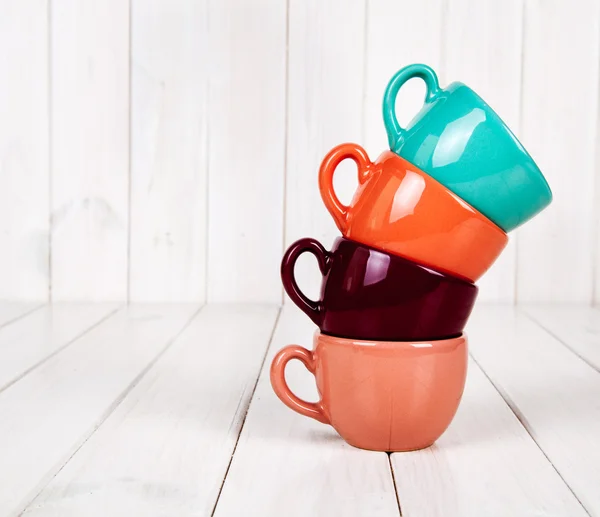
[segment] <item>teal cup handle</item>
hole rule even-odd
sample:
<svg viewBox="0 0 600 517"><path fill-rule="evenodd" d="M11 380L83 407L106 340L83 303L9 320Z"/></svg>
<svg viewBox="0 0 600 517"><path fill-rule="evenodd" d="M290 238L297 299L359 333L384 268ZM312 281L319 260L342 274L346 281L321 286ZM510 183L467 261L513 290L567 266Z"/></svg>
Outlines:
<svg viewBox="0 0 600 517"><path fill-rule="evenodd" d="M433 69L426 65L422 64L413 64L402 69L393 76L388 85L385 92L383 102L383 116L390 148L396 151L404 138L405 130L400 125L397 119L395 106L397 96L401 87L408 81L413 78L420 78L425 82L426 88L425 103L429 102L434 99L440 90L438 79L436 74Z"/></svg>

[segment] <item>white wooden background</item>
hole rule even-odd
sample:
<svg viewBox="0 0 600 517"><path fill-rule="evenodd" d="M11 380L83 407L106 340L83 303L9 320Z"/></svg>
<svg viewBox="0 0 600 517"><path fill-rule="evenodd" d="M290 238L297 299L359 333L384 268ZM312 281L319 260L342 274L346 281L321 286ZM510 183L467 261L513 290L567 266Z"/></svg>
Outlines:
<svg viewBox="0 0 600 517"><path fill-rule="evenodd" d="M329 247L337 232L320 199L317 187L317 166L330 147L347 140L364 144L373 159L387 146L379 107L384 87L395 70L414 62L427 62L437 70L443 84L459 79L473 87L502 115L537 160L556 194L552 208L513 234L510 246L481 283L481 299L507 302L560 301L596 302L600 297L597 157L600 30L600 0L327 0L61 0L0 0L0 299L175 301L245 301L282 302L278 263L285 248L296 238L313 235ZM400 113L405 121L419 108L423 87L412 82L400 98ZM313 295L320 279L313 261L301 260L302 283ZM344 165L336 182L347 197L355 183L352 167Z"/></svg>

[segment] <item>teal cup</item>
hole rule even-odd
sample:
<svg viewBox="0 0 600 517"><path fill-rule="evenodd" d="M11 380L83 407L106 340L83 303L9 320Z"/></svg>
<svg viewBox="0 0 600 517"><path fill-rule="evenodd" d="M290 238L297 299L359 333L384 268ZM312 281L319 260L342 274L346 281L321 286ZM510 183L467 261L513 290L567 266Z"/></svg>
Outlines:
<svg viewBox="0 0 600 517"><path fill-rule="evenodd" d="M391 150L427 173L484 215L507 233L542 211L552 201L552 193L542 173L525 149L508 127L483 99L467 86L459 82L454 82L444 89L439 86L438 79L432 68L422 64L416 64L405 67L395 74L387 86L383 102L383 116ZM395 106L398 92L407 81L416 77L422 79L427 87L424 105L406 128L402 128L397 120Z"/></svg>

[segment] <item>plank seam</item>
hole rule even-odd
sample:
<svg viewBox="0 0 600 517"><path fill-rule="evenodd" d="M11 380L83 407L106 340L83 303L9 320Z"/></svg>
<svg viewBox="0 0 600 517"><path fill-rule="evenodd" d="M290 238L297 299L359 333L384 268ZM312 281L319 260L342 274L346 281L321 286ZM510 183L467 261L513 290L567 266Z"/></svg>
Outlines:
<svg viewBox="0 0 600 517"><path fill-rule="evenodd" d="M206 72L204 76L204 89L206 93L204 97L204 105L202 111L204 115L202 124L204 131L203 136L204 152L204 171L205 175L204 210L205 219L204 238L204 294L203 299L205 303L208 301L209 287L209 269L208 265L209 257L209 219L210 215L209 206L210 197L209 194L210 190L209 186L210 174L209 168L210 164L209 155L210 157L210 68L211 62L209 53L206 54ZM210 48L210 15L211 11L209 1L207 0L204 5L205 9L205 41L207 48Z"/></svg>
<svg viewBox="0 0 600 517"><path fill-rule="evenodd" d="M284 139L284 155L283 159L284 171L282 186L283 194L282 227L282 248L281 253L284 254L286 249L287 231L287 185L288 165L289 125L289 111L290 107L289 98L289 45L290 23L290 0L286 0L285 55L284 92L285 97L284 102L285 106L284 110L285 116ZM280 287L281 299L281 304L285 303L285 295L283 286Z"/></svg>
<svg viewBox="0 0 600 517"><path fill-rule="evenodd" d="M16 514L18 517L22 517L35 500L55 477L57 476L78 452L104 423L108 418L120 405L128 395L171 347L196 318L204 307L204 304L195 311L184 324L166 343L164 347L158 353L141 371L132 381L114 400L91 428L88 432L84 433L80 442L74 446L71 453L65 454L65 459L57 462L58 468L54 469L50 469L49 473L38 483L37 487L32 490L33 496L27 497L21 505L23 509Z"/></svg>
<svg viewBox="0 0 600 517"><path fill-rule="evenodd" d="M205 245L204 253L205 257L204 286L204 301L209 302L210 284L209 271L210 249L210 180L211 173L210 160L210 146L211 116L212 112L210 99L211 89L211 80L212 62L209 51L206 58L205 90L206 94L205 99L204 119L205 129L205 157L204 161L205 173L205 229L204 233ZM207 48L211 48L211 40L210 17L211 9L209 0L206 0L206 40Z"/></svg>
<svg viewBox="0 0 600 517"><path fill-rule="evenodd" d="M35 363L16 376L16 377L10 380L4 385L0 385L0 393L1 393L24 378L30 373L35 370L60 353L75 343L75 342L106 321L123 307L119 306L110 311L99 320L82 331L69 341Z"/></svg>
<svg viewBox="0 0 600 517"><path fill-rule="evenodd" d="M132 157L132 68L132 8L132 0L129 0L128 5L128 83L127 101L128 107L127 134L128 142L127 147L128 151L127 164L128 171L127 192L127 270L126 300L129 305L131 298L131 251L132 229Z"/></svg>
<svg viewBox="0 0 600 517"><path fill-rule="evenodd" d="M591 368L596 372L600 373L600 369L568 344L559 336L555 333L543 323L525 309L521 309L522 314L548 334L563 345L567 349Z"/></svg>
<svg viewBox="0 0 600 517"><path fill-rule="evenodd" d="M523 129L523 102L525 85L524 76L525 72L524 68L525 64L526 16L526 10L525 1L521 0L521 33L520 44L521 48L520 57L519 97L519 105L518 110L519 116L517 124L519 133L522 133ZM519 284L518 280L519 276L519 242L518 233L514 233L515 261L513 276L513 305L517 305L519 293Z"/></svg>
<svg viewBox="0 0 600 517"><path fill-rule="evenodd" d="M53 203L53 194L52 190L53 184L53 133L52 129L53 119L53 76L52 69L53 65L52 52L52 12L53 0L48 0L47 23L47 64L48 88L47 93L48 115L47 127L48 145L48 182L47 186L48 190L48 235L47 240L48 252L47 263L48 271L48 285L47 300L52 303L52 256L53 212L54 208Z"/></svg>
<svg viewBox="0 0 600 517"><path fill-rule="evenodd" d="M0 328L2 328L18 321L30 315L34 312L39 310L47 304L40 304L16 316L1 323L0 324Z"/></svg>
<svg viewBox="0 0 600 517"><path fill-rule="evenodd" d="M512 400L490 377L482 366L470 351L469 355L483 374L501 397L520 424L546 459L552 468L556 473L588 516L592 517L588 510L584 505L576 493L565 479L541 446L536 439L529 427L526 419Z"/></svg>
<svg viewBox="0 0 600 517"><path fill-rule="evenodd" d="M367 98L367 86L368 82L367 77L368 72L369 40L369 12L370 14L369 5L370 0L364 0L364 23L363 32L364 30L363 39L364 37L363 46L362 89L361 122L361 138L364 143L366 140L366 120Z"/></svg>
<svg viewBox="0 0 600 517"><path fill-rule="evenodd" d="M390 470L395 492L396 500L398 508L399 516L402 517L402 511L399 497L398 488L396 482L394 471L391 460L391 453L386 453L388 457L388 463Z"/></svg>
<svg viewBox="0 0 600 517"><path fill-rule="evenodd" d="M594 170L593 179L594 197L593 210L594 222L592 230L592 265L591 284L592 290L591 305L598 303L598 278L599 274L598 269L598 257L600 234L600 212L598 209L596 200L600 199L600 184L597 180L600 164L600 150L596 145L596 152L594 156L593 168ZM594 128L596 141L600 133L600 103L597 102ZM600 80L597 73L596 75L597 91L600 87Z"/></svg>
<svg viewBox="0 0 600 517"><path fill-rule="evenodd" d="M447 44L448 32L447 21L449 18L449 7L448 0L441 0L441 10L440 39L439 43L440 47L439 49L440 53L439 55L440 63L440 71L439 75L443 83L447 83L446 73L448 66L447 59L448 61Z"/></svg>
<svg viewBox="0 0 600 517"><path fill-rule="evenodd" d="M242 420L228 464L212 510L209 517L214 517L222 492L238 446L241 435L243 431L248 414L261 376L268 353L271 347L274 335L278 325L283 308L283 306L280 306L271 331L260 366L259 365L257 376L248 401L248 405Z"/></svg>

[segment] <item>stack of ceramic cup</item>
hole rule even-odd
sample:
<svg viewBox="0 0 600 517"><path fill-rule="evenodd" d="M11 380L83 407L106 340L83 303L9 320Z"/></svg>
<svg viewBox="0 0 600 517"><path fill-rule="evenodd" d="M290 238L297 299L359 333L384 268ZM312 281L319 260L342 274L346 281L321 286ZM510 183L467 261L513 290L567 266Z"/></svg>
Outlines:
<svg viewBox="0 0 600 517"><path fill-rule="evenodd" d="M313 238L300 239L285 252L281 270L284 287L291 299L318 325L312 352L295 344L280 351L272 362L271 379L275 392L284 403L297 412L332 425L347 442L361 448L390 451L413 450L429 446L446 430L458 407L465 383L467 363L467 340L463 332L478 292L475 283L495 261L508 242L507 233L536 215L551 202L552 194L541 172L511 131L485 102L466 85L456 82L442 90L434 70L424 65L411 65L399 71L391 80L384 95L384 119L390 147L373 163L363 148L355 144L343 144L333 149L320 164L319 185L323 200L341 233L330 251ZM403 83L414 77L422 78L427 88L424 106L407 128L400 127L395 114L396 97ZM284 379L285 364L291 359L298 359L315 375L321 399L317 404L303 401L291 392ZM316 256L323 278L320 300L310 301L299 288L293 274L296 259L306 251ZM334 192L333 177L337 166L348 157L357 164L359 186L349 207L342 204Z"/></svg>

